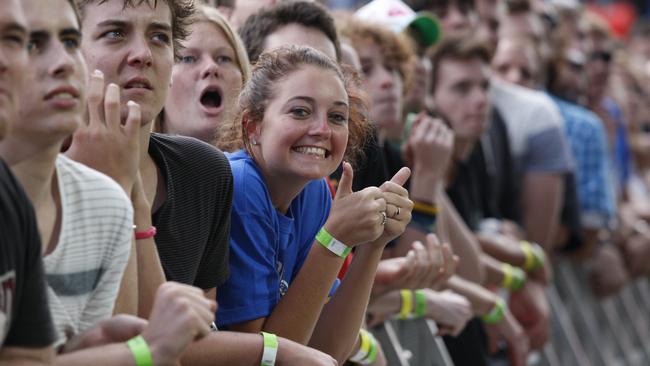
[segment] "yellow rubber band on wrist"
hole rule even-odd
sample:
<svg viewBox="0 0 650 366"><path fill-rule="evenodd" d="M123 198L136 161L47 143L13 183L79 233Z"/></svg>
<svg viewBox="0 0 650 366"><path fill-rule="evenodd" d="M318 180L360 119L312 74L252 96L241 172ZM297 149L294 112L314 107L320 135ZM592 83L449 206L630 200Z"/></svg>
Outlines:
<svg viewBox="0 0 650 366"><path fill-rule="evenodd" d="M536 262L535 255L533 251L532 247L530 243L526 241L522 241L521 244L521 250L523 251L525 258L524 268L526 271L530 271L535 270Z"/></svg>
<svg viewBox="0 0 650 366"><path fill-rule="evenodd" d="M360 342L359 349L356 354L349 358L350 362L360 363L367 358L370 352L371 348L371 340L370 333L366 330L362 328L359 332Z"/></svg>
<svg viewBox="0 0 650 366"><path fill-rule="evenodd" d="M438 214L438 208L435 206L415 201L413 207L413 211L425 214L434 216Z"/></svg>
<svg viewBox="0 0 650 366"><path fill-rule="evenodd" d="M505 289L511 289L513 282L513 268L510 264L506 263L501 264L501 268L503 272L503 278L502 282L501 287Z"/></svg>
<svg viewBox="0 0 650 366"><path fill-rule="evenodd" d="M406 289L400 290L401 301L402 299L400 312L397 319L408 319L412 316L413 310L413 291Z"/></svg>

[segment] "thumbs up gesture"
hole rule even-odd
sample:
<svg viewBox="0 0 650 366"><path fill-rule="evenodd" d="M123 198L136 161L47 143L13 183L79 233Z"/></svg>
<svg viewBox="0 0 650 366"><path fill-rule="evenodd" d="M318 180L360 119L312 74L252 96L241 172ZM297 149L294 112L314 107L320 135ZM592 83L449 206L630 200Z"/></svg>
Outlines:
<svg viewBox="0 0 650 366"><path fill-rule="evenodd" d="M343 162L343 171L327 222L325 224L325 229L334 237L348 246L353 247L359 244L376 240L383 233L386 220L386 203L383 192L378 187L369 187L357 192L352 191L353 171L349 163Z"/></svg>
<svg viewBox="0 0 650 366"><path fill-rule="evenodd" d="M378 245L385 245L392 240L396 238L404 232L411 219L411 213L413 206L413 202L409 199L408 192L403 186L410 176L411 172L409 168L403 167L388 181L383 184L379 188L383 194L383 197L386 203L386 212L387 218L382 235L374 242Z"/></svg>

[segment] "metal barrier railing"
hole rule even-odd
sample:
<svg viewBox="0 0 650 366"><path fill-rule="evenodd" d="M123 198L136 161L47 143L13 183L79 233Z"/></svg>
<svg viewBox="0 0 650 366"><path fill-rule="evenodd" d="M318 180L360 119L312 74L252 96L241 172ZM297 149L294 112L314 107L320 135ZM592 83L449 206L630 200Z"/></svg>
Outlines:
<svg viewBox="0 0 650 366"><path fill-rule="evenodd" d="M578 265L562 260L556 267L555 285L548 288L547 293L552 316L551 323L551 340L540 354L538 361L528 365L551 366L575 365L580 366L650 366L650 286L647 278L640 279L626 288L619 295L603 300L596 300L587 286L585 271ZM418 320L391 320L372 330L382 346L389 365L404 366L454 366L441 337L436 336L437 328L432 320L416 319Z"/></svg>

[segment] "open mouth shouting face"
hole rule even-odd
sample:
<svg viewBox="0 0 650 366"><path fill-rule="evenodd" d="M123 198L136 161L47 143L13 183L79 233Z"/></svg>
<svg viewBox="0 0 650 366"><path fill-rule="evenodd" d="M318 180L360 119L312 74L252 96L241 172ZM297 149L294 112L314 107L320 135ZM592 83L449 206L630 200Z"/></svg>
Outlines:
<svg viewBox="0 0 650 366"><path fill-rule="evenodd" d="M223 32L217 25L206 21L202 21L191 25L191 34L184 44L185 49L181 51L180 61L174 66L172 74L172 86L165 105L165 120L163 126L164 132L191 136L210 143L215 137L218 126L224 121L235 118L237 107L237 99L243 83L242 76L234 49Z"/></svg>

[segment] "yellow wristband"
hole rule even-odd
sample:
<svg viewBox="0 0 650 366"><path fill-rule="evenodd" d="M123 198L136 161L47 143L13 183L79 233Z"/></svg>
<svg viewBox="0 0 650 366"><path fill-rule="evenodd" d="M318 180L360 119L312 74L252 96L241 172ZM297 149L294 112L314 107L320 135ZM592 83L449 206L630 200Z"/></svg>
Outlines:
<svg viewBox="0 0 650 366"><path fill-rule="evenodd" d="M505 289L509 289L512 287L513 277L513 268L510 264L506 263L503 263L501 267L501 268L503 272L503 278L502 282L501 287Z"/></svg>
<svg viewBox="0 0 650 366"><path fill-rule="evenodd" d="M531 244L527 241L522 241L521 244L521 248L525 256L525 258L524 269L527 271L531 271L537 269L535 268L536 262L535 255L532 248Z"/></svg>
<svg viewBox="0 0 650 366"><path fill-rule="evenodd" d="M437 215L439 209L435 206L428 204L415 201L416 202L413 202L414 206L413 207L413 211L433 216Z"/></svg>
<svg viewBox="0 0 650 366"><path fill-rule="evenodd" d="M371 340L370 335L368 331L362 328L359 333L360 341L360 345L359 349L356 354L348 359L352 362L359 363L368 357L371 349Z"/></svg>
<svg viewBox="0 0 650 366"><path fill-rule="evenodd" d="M413 310L413 291L406 289L400 291L401 298L402 300L400 312L397 319L408 319L412 316Z"/></svg>

